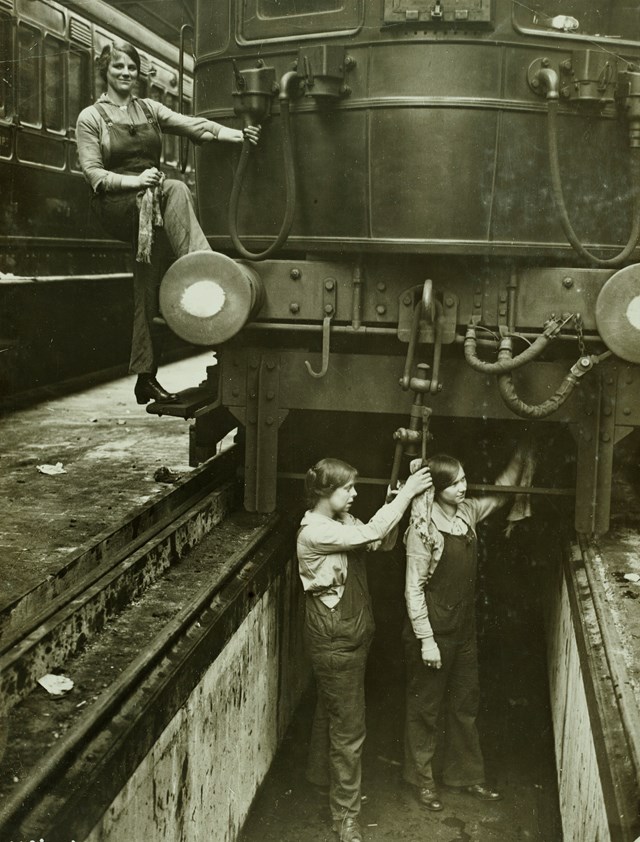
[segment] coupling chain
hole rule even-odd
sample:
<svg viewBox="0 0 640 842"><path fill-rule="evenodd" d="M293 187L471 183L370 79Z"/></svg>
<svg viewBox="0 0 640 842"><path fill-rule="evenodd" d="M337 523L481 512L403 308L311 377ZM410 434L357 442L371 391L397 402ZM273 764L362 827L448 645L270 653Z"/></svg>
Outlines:
<svg viewBox="0 0 640 842"><path fill-rule="evenodd" d="M573 322L579 349L579 355L583 357L588 355L584 339L583 321L581 316L578 312L573 315Z"/></svg>

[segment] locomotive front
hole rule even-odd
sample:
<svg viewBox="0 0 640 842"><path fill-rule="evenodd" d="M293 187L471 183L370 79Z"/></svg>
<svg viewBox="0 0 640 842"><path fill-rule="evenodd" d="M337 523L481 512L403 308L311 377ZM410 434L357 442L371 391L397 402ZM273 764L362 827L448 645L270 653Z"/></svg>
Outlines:
<svg viewBox="0 0 640 842"><path fill-rule="evenodd" d="M211 452L228 418L240 423L245 438L245 507L259 512L274 509L278 474L297 475L338 441L344 452L379 476L380 438L369 431L389 432L384 465L395 451L394 479L403 456L419 453L428 440L430 419L441 425L547 419L564 430L577 466L576 527L586 533L607 530L614 444L640 425L640 266L633 262L640 233L640 69L639 12L619 0L593 7L585 0L525 4L508 0L258 0L216 5L202 0L197 7L196 113L227 123L263 123L263 141L256 151L203 150L197 159L199 213L212 246L224 253L188 256L163 283L161 304L167 321L184 339L218 348L218 395L197 418L194 439L196 456Z"/></svg>

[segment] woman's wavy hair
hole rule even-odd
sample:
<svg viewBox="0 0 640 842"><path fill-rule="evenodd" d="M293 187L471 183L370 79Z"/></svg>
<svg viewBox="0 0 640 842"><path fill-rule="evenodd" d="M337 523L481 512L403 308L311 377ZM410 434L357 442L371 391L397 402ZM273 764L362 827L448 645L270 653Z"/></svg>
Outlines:
<svg viewBox="0 0 640 842"><path fill-rule="evenodd" d="M357 475L357 470L346 462L333 458L324 458L307 471L305 479L305 490L306 500L309 508L314 508L320 499L330 497L336 489L356 479Z"/></svg>
<svg viewBox="0 0 640 842"><path fill-rule="evenodd" d="M430 457L426 460L426 465L430 471L436 496L441 492L453 484L460 470L463 466L459 460L451 456L444 454L437 454Z"/></svg>
<svg viewBox="0 0 640 842"><path fill-rule="evenodd" d="M128 42L124 41L116 41L111 44L106 44L96 62L98 73L103 82L106 84L108 68L114 54L119 53L123 53L129 57L135 64L139 75L141 71L141 58L136 48Z"/></svg>

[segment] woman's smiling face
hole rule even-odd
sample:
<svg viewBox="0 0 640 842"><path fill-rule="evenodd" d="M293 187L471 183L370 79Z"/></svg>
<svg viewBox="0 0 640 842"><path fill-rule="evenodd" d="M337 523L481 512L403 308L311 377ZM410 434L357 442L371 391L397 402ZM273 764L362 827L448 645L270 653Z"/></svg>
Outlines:
<svg viewBox="0 0 640 842"><path fill-rule="evenodd" d="M456 506L465 499L467 488L467 482L463 467L461 466L453 483L441 491L438 495L439 501L449 505Z"/></svg>
<svg viewBox="0 0 640 842"><path fill-rule="evenodd" d="M112 89L119 94L125 94L131 91L138 76L138 70L135 62L126 54L122 52L114 52L109 63L106 74L108 87Z"/></svg>

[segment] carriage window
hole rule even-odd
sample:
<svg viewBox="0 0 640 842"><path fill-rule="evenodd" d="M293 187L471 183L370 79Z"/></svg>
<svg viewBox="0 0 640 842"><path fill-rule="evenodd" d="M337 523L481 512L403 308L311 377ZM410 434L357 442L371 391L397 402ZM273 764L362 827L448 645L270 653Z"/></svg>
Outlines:
<svg viewBox="0 0 640 842"><path fill-rule="evenodd" d="M18 30L18 116L22 122L35 126L41 126L40 83L40 74L42 43L42 37L39 31L21 24Z"/></svg>
<svg viewBox="0 0 640 842"><path fill-rule="evenodd" d="M361 26L363 21L364 0L246 0L242 8L240 24L240 39L245 41L289 38L294 39L304 35L346 32L353 32Z"/></svg>
<svg viewBox="0 0 640 842"><path fill-rule="evenodd" d="M47 128L58 131L63 128L64 114L64 67L66 51L63 43L47 36L45 40L44 60L45 64L44 89L44 123Z"/></svg>
<svg viewBox="0 0 640 842"><path fill-rule="evenodd" d="M267 18L302 15L312 14L318 12L333 12L341 10L343 7L341 0L258 0L258 13L262 18Z"/></svg>
<svg viewBox="0 0 640 842"><path fill-rule="evenodd" d="M513 0L513 14L515 25L519 30L541 34L557 34L588 37L611 37L622 40L639 40L640 26L640 5L623 0L605 0L596 4L589 0L533 0L525 2Z"/></svg>
<svg viewBox="0 0 640 842"><path fill-rule="evenodd" d="M68 73L68 126L74 127L81 110L91 103L90 91L89 53L71 50L69 54Z"/></svg>
<svg viewBox="0 0 640 842"><path fill-rule="evenodd" d="M12 29L10 20L4 16L0 16L0 119L5 119L12 116L12 109L11 104L12 100L13 78L13 70Z"/></svg>

